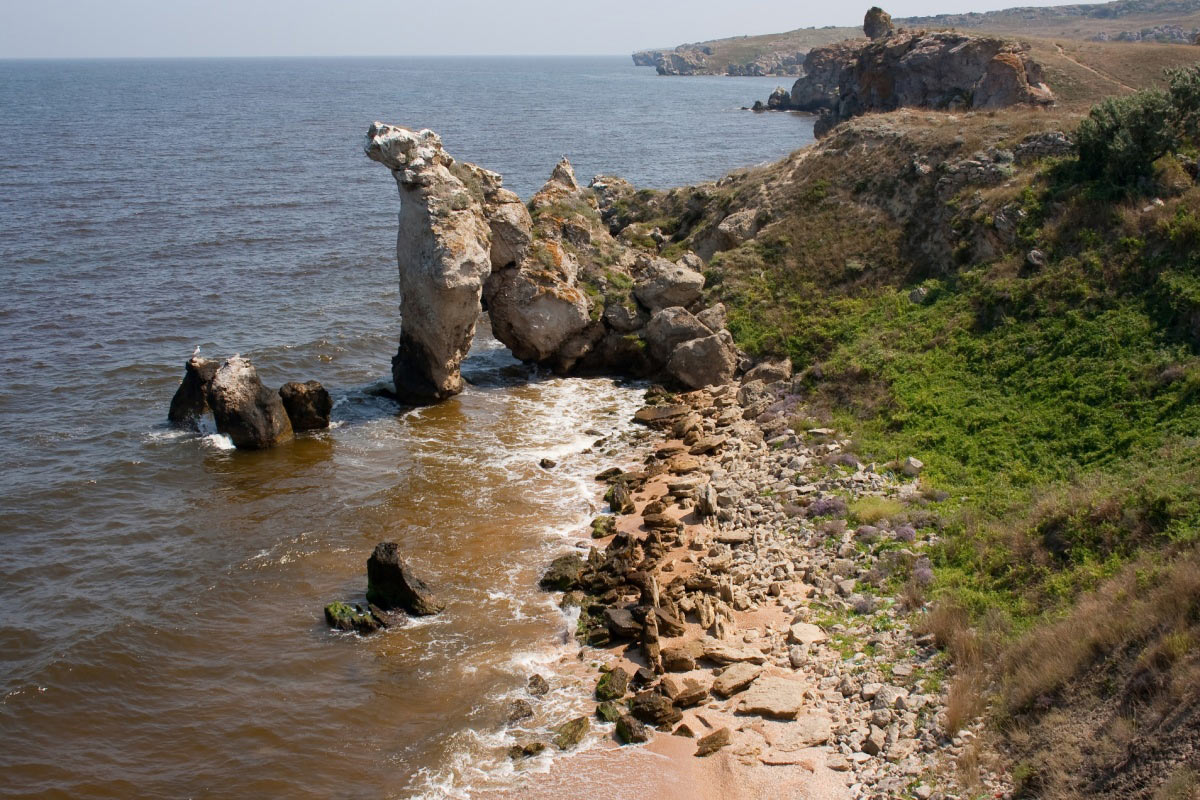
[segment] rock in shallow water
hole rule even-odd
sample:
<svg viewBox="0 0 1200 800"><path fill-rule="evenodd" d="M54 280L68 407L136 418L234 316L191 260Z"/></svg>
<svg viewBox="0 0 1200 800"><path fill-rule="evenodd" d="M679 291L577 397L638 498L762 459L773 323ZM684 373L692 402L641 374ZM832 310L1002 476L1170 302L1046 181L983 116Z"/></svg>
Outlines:
<svg viewBox="0 0 1200 800"><path fill-rule="evenodd" d="M216 360L207 359L194 355L185 365L185 375L171 402L168 417L170 423L175 426L195 430L199 430L199 421L209 409L207 396L212 381L216 374L219 364Z"/></svg>
<svg viewBox="0 0 1200 800"><path fill-rule="evenodd" d="M284 384L278 391L294 431L308 431L328 428L333 404L328 391L316 380L304 383L292 382Z"/></svg>
<svg viewBox="0 0 1200 800"><path fill-rule="evenodd" d="M365 635L388 626L381 613L371 605L366 610L360 605L352 605L342 602L336 602L328 605L324 608L324 615L327 622L333 628L344 631L354 631Z"/></svg>
<svg viewBox="0 0 1200 800"><path fill-rule="evenodd" d="M261 382L254 367L248 359L236 356L226 361L216 372L209 386L207 401L212 410L218 432L228 435L238 449L265 449L293 440L293 429L279 394L268 390Z"/></svg>
<svg viewBox="0 0 1200 800"><path fill-rule="evenodd" d="M367 599L384 610L401 609L415 615L431 615L444 611L444 603L437 599L427 585L413 574L407 563L399 554L397 543L385 542L377 545L367 563L368 579Z"/></svg>

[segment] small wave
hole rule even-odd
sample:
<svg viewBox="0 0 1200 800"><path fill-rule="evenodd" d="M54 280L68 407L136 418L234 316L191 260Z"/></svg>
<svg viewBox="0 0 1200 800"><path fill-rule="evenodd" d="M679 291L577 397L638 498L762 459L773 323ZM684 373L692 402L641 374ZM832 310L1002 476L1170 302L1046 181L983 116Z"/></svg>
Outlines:
<svg viewBox="0 0 1200 800"><path fill-rule="evenodd" d="M206 446L219 451L227 451L234 450L235 446L232 440L228 435L215 433L203 437L202 441Z"/></svg>

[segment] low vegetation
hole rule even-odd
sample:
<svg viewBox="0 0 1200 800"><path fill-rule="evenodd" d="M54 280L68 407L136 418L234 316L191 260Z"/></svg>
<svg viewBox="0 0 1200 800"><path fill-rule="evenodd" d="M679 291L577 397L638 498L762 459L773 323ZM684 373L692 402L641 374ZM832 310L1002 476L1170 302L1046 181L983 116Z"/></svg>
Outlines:
<svg viewBox="0 0 1200 800"><path fill-rule="evenodd" d="M902 588L901 603L923 608L921 622L954 664L946 726L950 733L984 713L1022 797L1193 797L1198 783L1185 755L1200 742L1200 225L1200 187L1196 183L1198 67L1141 92L1102 103L1086 116L1072 112L947 115L904 112L852 121L811 150L696 190L657 194L624 211L630 219L672 216L673 246L715 249L708 272L710 297L728 304L729 327L742 347L756 356L789 355L799 370L808 422L854 431L861 457L881 463L915 456L925 463L923 504L942 519L928 586ZM1015 157L1033 134L1050 129L1068 133L1079 149L1045 157ZM715 231L724 217L756 208L763 224L753 238L731 247ZM859 525L896 516L897 508L862 499L848 510ZM707 200L707 215L689 214L698 193Z"/></svg>

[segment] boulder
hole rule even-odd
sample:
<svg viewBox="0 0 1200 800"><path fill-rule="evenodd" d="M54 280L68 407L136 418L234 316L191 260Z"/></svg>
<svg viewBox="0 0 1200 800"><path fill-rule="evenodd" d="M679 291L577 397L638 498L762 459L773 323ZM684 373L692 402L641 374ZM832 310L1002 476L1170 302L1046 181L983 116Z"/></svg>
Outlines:
<svg viewBox="0 0 1200 800"><path fill-rule="evenodd" d="M544 751L547 746L542 742L531 741L512 745L507 752L510 758L515 760L529 758L538 755Z"/></svg>
<svg viewBox="0 0 1200 800"><path fill-rule="evenodd" d="M751 684L763 672L761 667L745 662L739 662L726 667L718 677L713 681L712 691L724 697L730 696L742 690Z"/></svg>
<svg viewBox="0 0 1200 800"><path fill-rule="evenodd" d="M210 386L219 366L218 361L194 355L185 365L185 375L170 404L168 419L172 425L198 431L200 419L209 411L207 396Z"/></svg>
<svg viewBox="0 0 1200 800"><path fill-rule="evenodd" d="M527 261L521 266L501 270L488 278L484 288L493 334L512 351L514 356L526 361L543 362L550 360L566 342L587 327L590 320L588 303L583 292L573 286L573 278L549 269L536 269ZM562 266L568 256L558 243L542 242L539 250L550 263Z"/></svg>
<svg viewBox="0 0 1200 800"><path fill-rule="evenodd" d="M775 88L769 97L767 103L768 108L774 110L781 110L787 108L790 104L790 92L785 88L780 86Z"/></svg>
<svg viewBox="0 0 1200 800"><path fill-rule="evenodd" d="M679 721L682 717L682 713L672 702L669 698L656 691L645 691L636 695L631 704L631 713L640 720L656 726L671 725Z"/></svg>
<svg viewBox="0 0 1200 800"><path fill-rule="evenodd" d="M505 712L505 718L508 724L515 724L526 719L532 718L534 713L532 705L527 700L521 699L513 699L506 705Z"/></svg>
<svg viewBox="0 0 1200 800"><path fill-rule="evenodd" d="M586 562L577 554L572 553L555 558L539 582L540 587L549 591L568 591L578 586L581 574Z"/></svg>
<svg viewBox="0 0 1200 800"><path fill-rule="evenodd" d="M696 314L696 318L712 332L717 333L727 325L727 312L724 303L718 303Z"/></svg>
<svg viewBox="0 0 1200 800"><path fill-rule="evenodd" d="M318 381L309 381L305 383L291 382L284 384L278 391L294 431L305 431L329 428L330 415L333 404L328 392Z"/></svg>
<svg viewBox="0 0 1200 800"><path fill-rule="evenodd" d="M737 370L738 358L731 334L726 329L718 333L684 342L674 349L667 363L667 373L694 390L713 385L722 385L731 382Z"/></svg>
<svg viewBox="0 0 1200 800"><path fill-rule="evenodd" d="M659 257L641 256L635 266L636 280L633 291L638 301L652 311L675 306L687 306L699 299L705 283L704 275L682 262L673 263Z"/></svg>
<svg viewBox="0 0 1200 800"><path fill-rule="evenodd" d="M601 701L615 701L623 697L627 692L630 678L629 674L621 667L616 667L602 676L597 683L595 690L595 697Z"/></svg>
<svg viewBox="0 0 1200 800"><path fill-rule="evenodd" d="M384 610L401 609L418 616L432 615L444 611L445 605L435 597L430 589L421 579L414 575L406 562L399 554L397 543L385 542L377 545L367 563L368 582L367 599Z"/></svg>
<svg viewBox="0 0 1200 800"><path fill-rule="evenodd" d="M759 380L766 384L774 383L778 381L791 379L793 371L791 360L786 358L775 361L763 361L748 371L742 379L744 384Z"/></svg>
<svg viewBox="0 0 1200 800"><path fill-rule="evenodd" d="M590 728L589 718L581 716L573 719L553 729L553 742L560 750L568 750L579 744Z"/></svg>
<svg viewBox="0 0 1200 800"><path fill-rule="evenodd" d="M484 280L491 272L491 231L480 198L451 170L456 161L444 150L439 136L431 130L414 131L377 122L367 131L366 156L388 167L395 178L401 198L397 244L401 301L401 341L392 368L397 397L405 403L424 404L439 401L462 391L464 385L458 368L470 348L481 307L480 300Z"/></svg>
<svg viewBox="0 0 1200 800"><path fill-rule="evenodd" d="M365 609L359 604L352 605L342 602L335 602L324 607L324 615L327 623L333 628L344 631L354 631L364 635L389 627L380 610L370 605Z"/></svg>
<svg viewBox="0 0 1200 800"><path fill-rule="evenodd" d="M280 397L277 393L269 390L263 385L250 361L235 355L218 369L209 385L207 401L213 413L218 432L228 435L238 449L265 449L293 440L293 429Z"/></svg>
<svg viewBox="0 0 1200 800"><path fill-rule="evenodd" d="M876 40L890 36L895 33L896 28L890 15L879 7L871 7L865 15L863 28L864 32L869 39Z"/></svg>
<svg viewBox="0 0 1200 800"><path fill-rule="evenodd" d="M527 685L527 690L531 696L544 696L549 692L550 688L546 679L541 675L535 673L528 678Z"/></svg>
<svg viewBox="0 0 1200 800"><path fill-rule="evenodd" d="M805 700L804 695L807 687L805 683L776 676L767 676L759 678L744 694L740 707L743 712L774 718L794 719L804 706Z"/></svg>
<svg viewBox="0 0 1200 800"><path fill-rule="evenodd" d="M669 307L660 310L652 317L646 329L646 338L651 357L658 363L663 364L670 359L677 346L689 341L713 335L710 330L693 315L682 307Z"/></svg>
<svg viewBox="0 0 1200 800"><path fill-rule="evenodd" d="M748 208L732 213L718 224L717 232L718 249L723 250L733 249L755 237L759 229L759 209Z"/></svg>
<svg viewBox="0 0 1200 800"><path fill-rule="evenodd" d="M643 743L649 741L650 733L645 724L630 714L624 714L618 720L616 726L616 734L623 744Z"/></svg>

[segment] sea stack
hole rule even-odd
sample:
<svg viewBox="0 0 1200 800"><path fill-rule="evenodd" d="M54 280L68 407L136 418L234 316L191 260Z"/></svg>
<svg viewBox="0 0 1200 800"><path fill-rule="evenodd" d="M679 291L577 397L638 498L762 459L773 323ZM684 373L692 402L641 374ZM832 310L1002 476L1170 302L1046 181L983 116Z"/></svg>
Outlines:
<svg viewBox="0 0 1200 800"><path fill-rule="evenodd" d="M479 196L452 171L456 161L444 150L439 136L431 130L416 131L376 122L369 128L365 150L367 156L391 169L401 196L397 244L402 318L399 348L391 366L397 395L402 402L420 405L438 402L462 391L463 383L459 368L470 347L481 308L480 300L483 282L491 271L491 234Z"/></svg>

